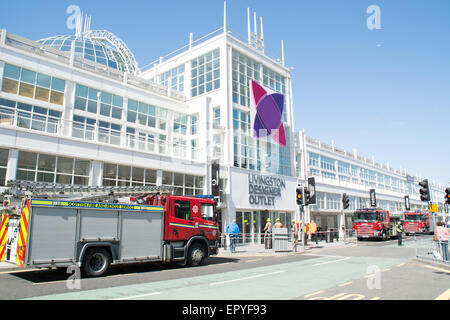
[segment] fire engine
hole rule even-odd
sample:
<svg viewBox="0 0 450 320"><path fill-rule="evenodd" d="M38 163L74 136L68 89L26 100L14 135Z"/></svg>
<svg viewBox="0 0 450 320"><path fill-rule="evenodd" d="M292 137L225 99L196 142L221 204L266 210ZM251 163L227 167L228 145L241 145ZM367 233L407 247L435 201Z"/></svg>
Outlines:
<svg viewBox="0 0 450 320"><path fill-rule="evenodd" d="M428 212L424 211L417 210L415 211L410 211L404 212L405 230L405 234L433 234L434 232L435 222L436 218L433 213Z"/></svg>
<svg viewBox="0 0 450 320"><path fill-rule="evenodd" d="M387 240L396 235L395 231L391 222L389 211L378 208L362 208L364 209L359 209L354 212L353 223L353 227L357 234L357 240L366 239L378 239Z"/></svg>
<svg viewBox="0 0 450 320"><path fill-rule="evenodd" d="M19 181L9 181L7 189L4 194L10 203L8 210L3 212L0 233L12 211L20 214L16 262L19 267L45 268L54 267L60 268L76 265L89 277L103 276L108 272L111 264L147 262L178 263L191 266L202 265L207 257L218 253L218 225L215 213L215 202L212 196L181 196L173 195L173 187L161 186L113 187L86 187L67 185L52 185ZM5 259L5 234L0 234L0 261Z"/></svg>

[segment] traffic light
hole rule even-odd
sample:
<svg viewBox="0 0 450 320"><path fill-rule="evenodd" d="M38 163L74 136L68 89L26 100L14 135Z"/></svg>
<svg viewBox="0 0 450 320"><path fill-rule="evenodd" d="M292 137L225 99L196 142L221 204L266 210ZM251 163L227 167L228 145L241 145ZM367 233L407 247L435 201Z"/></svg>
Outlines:
<svg viewBox="0 0 450 320"><path fill-rule="evenodd" d="M421 201L425 201L426 202L430 201L430 194L428 182L428 179L424 179L423 181L419 182L419 186L422 187L419 191L420 193L420 197Z"/></svg>
<svg viewBox="0 0 450 320"><path fill-rule="evenodd" d="M303 205L303 188L301 187L297 187L296 192L297 196L296 194L296 201L297 205Z"/></svg>
<svg viewBox="0 0 450 320"><path fill-rule="evenodd" d="M346 193L344 193L342 197L343 209L347 209L349 206L349 199Z"/></svg>
<svg viewBox="0 0 450 320"><path fill-rule="evenodd" d="M450 204L450 187L449 187L445 189L445 194L446 192L445 198L445 202L443 203Z"/></svg>
<svg viewBox="0 0 450 320"><path fill-rule="evenodd" d="M305 188L304 191L305 205L309 205L311 201L311 193L309 189L310 188Z"/></svg>

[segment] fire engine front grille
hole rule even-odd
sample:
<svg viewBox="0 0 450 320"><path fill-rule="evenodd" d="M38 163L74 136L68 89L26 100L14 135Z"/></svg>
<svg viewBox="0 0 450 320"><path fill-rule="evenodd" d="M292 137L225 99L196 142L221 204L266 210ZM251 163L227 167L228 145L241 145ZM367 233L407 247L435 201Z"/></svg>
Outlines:
<svg viewBox="0 0 450 320"><path fill-rule="evenodd" d="M358 231L358 235L373 235L373 230L371 226L359 226Z"/></svg>
<svg viewBox="0 0 450 320"><path fill-rule="evenodd" d="M407 223L405 226L405 231L408 232L416 232L418 231L417 224L413 223Z"/></svg>

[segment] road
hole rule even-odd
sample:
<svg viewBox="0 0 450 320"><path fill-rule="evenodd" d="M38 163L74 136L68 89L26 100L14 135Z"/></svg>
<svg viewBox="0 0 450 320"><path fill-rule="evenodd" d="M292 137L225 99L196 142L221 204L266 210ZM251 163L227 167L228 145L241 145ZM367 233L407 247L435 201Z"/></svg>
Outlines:
<svg viewBox="0 0 450 320"><path fill-rule="evenodd" d="M228 255L209 258L209 264L200 267L188 268L177 266L162 266L151 264L113 266L109 275L102 278L82 279L78 281L68 280L69 274L56 270L44 270L0 273L0 299L77 300L148 300L292 300L375 300L420 299L429 300L450 298L450 269L426 264L413 260L417 247L423 241L430 241L426 236L415 242L411 236L405 240L405 246L398 247L395 240L386 242L372 241L359 242L353 245L325 249L315 248L304 253L279 253L272 255Z"/></svg>

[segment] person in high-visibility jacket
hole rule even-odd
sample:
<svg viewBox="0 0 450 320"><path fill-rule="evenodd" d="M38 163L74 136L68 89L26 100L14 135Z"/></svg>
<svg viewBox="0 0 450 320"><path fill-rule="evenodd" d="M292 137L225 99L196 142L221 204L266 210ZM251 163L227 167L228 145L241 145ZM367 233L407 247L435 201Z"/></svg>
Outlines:
<svg viewBox="0 0 450 320"><path fill-rule="evenodd" d="M308 238L310 234L309 223L305 223L304 228L304 237L305 247L307 244Z"/></svg>
<svg viewBox="0 0 450 320"><path fill-rule="evenodd" d="M402 221L399 221L396 227L397 234L398 240L398 245L401 246L402 246L402 235L404 231L404 229Z"/></svg>
<svg viewBox="0 0 450 320"><path fill-rule="evenodd" d="M317 236L317 225L313 219L309 227L310 228L311 240L311 241L315 241L317 245L318 241Z"/></svg>

